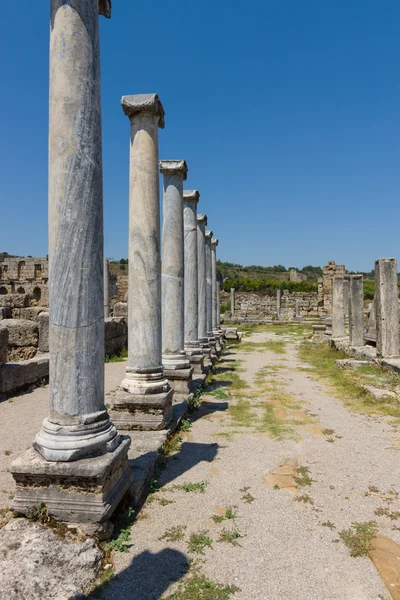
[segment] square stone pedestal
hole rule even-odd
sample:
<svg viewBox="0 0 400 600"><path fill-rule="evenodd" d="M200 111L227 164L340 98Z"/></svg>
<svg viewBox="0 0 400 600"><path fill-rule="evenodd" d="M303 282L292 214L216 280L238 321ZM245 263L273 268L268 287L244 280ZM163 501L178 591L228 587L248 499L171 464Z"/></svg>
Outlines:
<svg viewBox="0 0 400 600"><path fill-rule="evenodd" d="M28 517L33 507L42 504L46 506L49 514L58 520L77 523L101 523L108 520L132 484L132 473L128 463L128 450L132 440L127 436L121 436L121 443L114 451L98 457L83 459L71 462L50 462L45 460L35 449L31 448L13 462L10 469L16 483L16 492L11 509Z"/></svg>
<svg viewBox="0 0 400 600"><path fill-rule="evenodd" d="M184 401L187 401L189 396L191 392L191 385L194 368L190 367L185 369L164 369L164 376L167 378L170 385L174 392L173 398L173 402L176 403Z"/></svg>
<svg viewBox="0 0 400 600"><path fill-rule="evenodd" d="M190 355L188 356L190 363L193 368L193 377L195 378L203 374L204 361L204 357L203 354L193 354L195 355Z"/></svg>
<svg viewBox="0 0 400 600"><path fill-rule="evenodd" d="M168 424L172 415L172 408L173 388L166 392L151 394L131 394L121 389L117 389L111 396L112 407L110 411L110 416L112 421L117 428L124 431L137 430L157 430L164 429Z"/></svg>

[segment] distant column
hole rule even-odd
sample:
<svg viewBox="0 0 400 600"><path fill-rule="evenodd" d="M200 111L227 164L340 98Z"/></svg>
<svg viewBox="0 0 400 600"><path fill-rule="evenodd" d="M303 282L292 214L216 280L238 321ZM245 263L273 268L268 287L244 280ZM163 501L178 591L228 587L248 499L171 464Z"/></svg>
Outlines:
<svg viewBox="0 0 400 600"><path fill-rule="evenodd" d="M344 305L343 293L344 281L344 277L338 276L332 278L332 338L339 338L345 336L345 328Z"/></svg>
<svg viewBox="0 0 400 600"><path fill-rule="evenodd" d="M217 266L216 249L218 245L219 241L217 238L212 238L211 242L211 246L212 270L212 331L215 338L219 341L219 329L217 325L218 299L217 286Z"/></svg>
<svg viewBox="0 0 400 600"><path fill-rule="evenodd" d="M174 400L187 400L193 370L190 366L190 362L184 351L184 239L183 216L183 182L186 178L188 169L185 160L165 160L160 162L160 170L163 176L163 219L162 242L162 360L166 376L171 386L174 390Z"/></svg>
<svg viewBox="0 0 400 600"><path fill-rule="evenodd" d="M376 340L377 356L383 358L396 358L400 356L399 337L398 293L397 264L396 259L392 258L376 259L375 266L375 284L376 288L375 297L376 321Z"/></svg>
<svg viewBox="0 0 400 600"><path fill-rule="evenodd" d="M197 214L197 245L198 267L198 329L199 341L202 348L205 346L209 348L208 342L207 329L206 291L206 249L205 228L207 225L207 216L203 214Z"/></svg>
<svg viewBox="0 0 400 600"><path fill-rule="evenodd" d="M200 195L197 190L185 190L183 194L184 202L184 243L185 261L184 284L185 306L185 351L189 357L192 365L195 369L195 373L201 374L203 366L203 354L200 347L199 338L198 301L198 276L197 231L197 214L196 210Z"/></svg>
<svg viewBox="0 0 400 600"><path fill-rule="evenodd" d="M235 313L235 288L231 288L231 316L234 317Z"/></svg>
<svg viewBox="0 0 400 600"><path fill-rule="evenodd" d="M120 429L163 429L172 416L172 391L165 376L162 361L160 234L158 136L158 127L164 128L164 111L157 94L142 94L123 97L121 102L124 113L130 120L130 180L129 215L129 272L128 305L128 360L125 377L113 399L113 420Z"/></svg>
<svg viewBox="0 0 400 600"><path fill-rule="evenodd" d="M364 345L364 308L363 285L363 275L350 275L348 280L349 284L349 345L355 347Z"/></svg>
<svg viewBox="0 0 400 600"><path fill-rule="evenodd" d="M211 244L213 233L212 231L206 231L206 295L207 317L207 334L212 353L215 354L216 346L216 341L212 329L212 260L212 251Z"/></svg>
<svg viewBox="0 0 400 600"><path fill-rule="evenodd" d="M109 317L110 312L109 305L109 262L106 258L104 261L104 317L105 319Z"/></svg>
<svg viewBox="0 0 400 600"><path fill-rule="evenodd" d="M277 307L277 318L280 319L281 307L281 298L282 294L281 289L277 289L276 295Z"/></svg>

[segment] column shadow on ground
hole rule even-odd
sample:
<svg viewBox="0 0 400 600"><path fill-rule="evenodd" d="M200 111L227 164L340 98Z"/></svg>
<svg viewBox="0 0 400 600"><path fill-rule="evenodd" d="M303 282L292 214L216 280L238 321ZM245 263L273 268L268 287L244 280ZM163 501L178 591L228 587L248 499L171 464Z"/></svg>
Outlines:
<svg viewBox="0 0 400 600"><path fill-rule="evenodd" d="M88 600L94 600L100 598L104 600L158 600L173 582L182 578L189 571L189 563L187 557L178 550L167 548L157 553L153 553L146 550L133 559L130 565L123 571L106 584L100 585L90 594L80 598Z"/></svg>
<svg viewBox="0 0 400 600"><path fill-rule="evenodd" d="M205 444L190 442L183 442L178 453L170 457L168 461L168 468L161 473L158 482L158 484L161 488L172 482L183 474L188 472L194 467L201 462L207 462L211 463L216 457L218 453L219 445L218 443Z"/></svg>

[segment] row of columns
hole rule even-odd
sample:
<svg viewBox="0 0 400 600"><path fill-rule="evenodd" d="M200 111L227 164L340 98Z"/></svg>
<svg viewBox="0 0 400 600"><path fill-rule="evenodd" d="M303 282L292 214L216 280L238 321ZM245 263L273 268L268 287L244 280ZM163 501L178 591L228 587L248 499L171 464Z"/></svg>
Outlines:
<svg viewBox="0 0 400 600"><path fill-rule="evenodd" d="M378 358L399 358L400 352L397 261L393 257L375 260L375 296L373 307L375 311L376 327L376 346ZM348 306L349 327L348 331L349 337L349 346L358 347L365 345L364 322L364 309L363 276L358 274L355 275L339 276L332 278L332 338L343 338L346 334L345 328L346 306ZM345 297L346 286L348 290L348 302Z"/></svg>
<svg viewBox="0 0 400 600"><path fill-rule="evenodd" d="M51 0L50 63L49 194L49 284L50 410L31 448L13 463L11 470L18 486L12 508L27 514L33 505L44 503L53 516L67 521L100 523L107 520L131 484L132 476L128 461L130 438L117 430L164 428L171 416L173 391L168 376L173 372L191 373L194 366L201 370L205 354L210 353L219 334L219 291L216 279L216 241L206 229L207 216L197 214L199 192L182 190L188 169L185 161L158 161L158 129L164 127L164 109L156 93L122 97L122 108L130 123L129 244L128 357L125 375L112 401L112 423L104 402L104 320L109 314L109 269L103 257L103 202L100 82L99 14L111 17L111 0L71 0L67 3ZM160 244L159 167L163 176L163 242L161 267Z"/></svg>

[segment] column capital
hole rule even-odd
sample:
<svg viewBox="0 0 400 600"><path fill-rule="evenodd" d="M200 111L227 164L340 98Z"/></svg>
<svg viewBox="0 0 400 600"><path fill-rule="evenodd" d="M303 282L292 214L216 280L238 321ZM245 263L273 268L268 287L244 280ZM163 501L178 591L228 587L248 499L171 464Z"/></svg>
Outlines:
<svg viewBox="0 0 400 600"><path fill-rule="evenodd" d="M205 226L207 226L207 215L203 214L197 214L197 219L198 223L204 223Z"/></svg>
<svg viewBox="0 0 400 600"><path fill-rule="evenodd" d="M138 94L132 95L123 96L121 100L121 104L125 115L131 119L142 113L147 113L158 117L158 124L160 128L164 128L165 124L164 118L165 114L162 104L157 94Z"/></svg>
<svg viewBox="0 0 400 600"><path fill-rule="evenodd" d="M187 177L188 168L187 164L185 160L161 160L159 164L160 168L160 172L164 175L181 175L184 181Z"/></svg>
<svg viewBox="0 0 400 600"><path fill-rule="evenodd" d="M200 193L196 190L184 190L183 193L183 198L185 202L194 202L196 205L198 202L200 197Z"/></svg>
<svg viewBox="0 0 400 600"><path fill-rule="evenodd" d="M213 232L211 231L206 231L205 234L206 239L212 240Z"/></svg>
<svg viewBox="0 0 400 600"><path fill-rule="evenodd" d="M103 15L107 18L111 18L112 0L99 0L99 15Z"/></svg>
<svg viewBox="0 0 400 600"><path fill-rule="evenodd" d="M217 247L219 242L218 238L212 238L211 241L211 245L215 247Z"/></svg>

